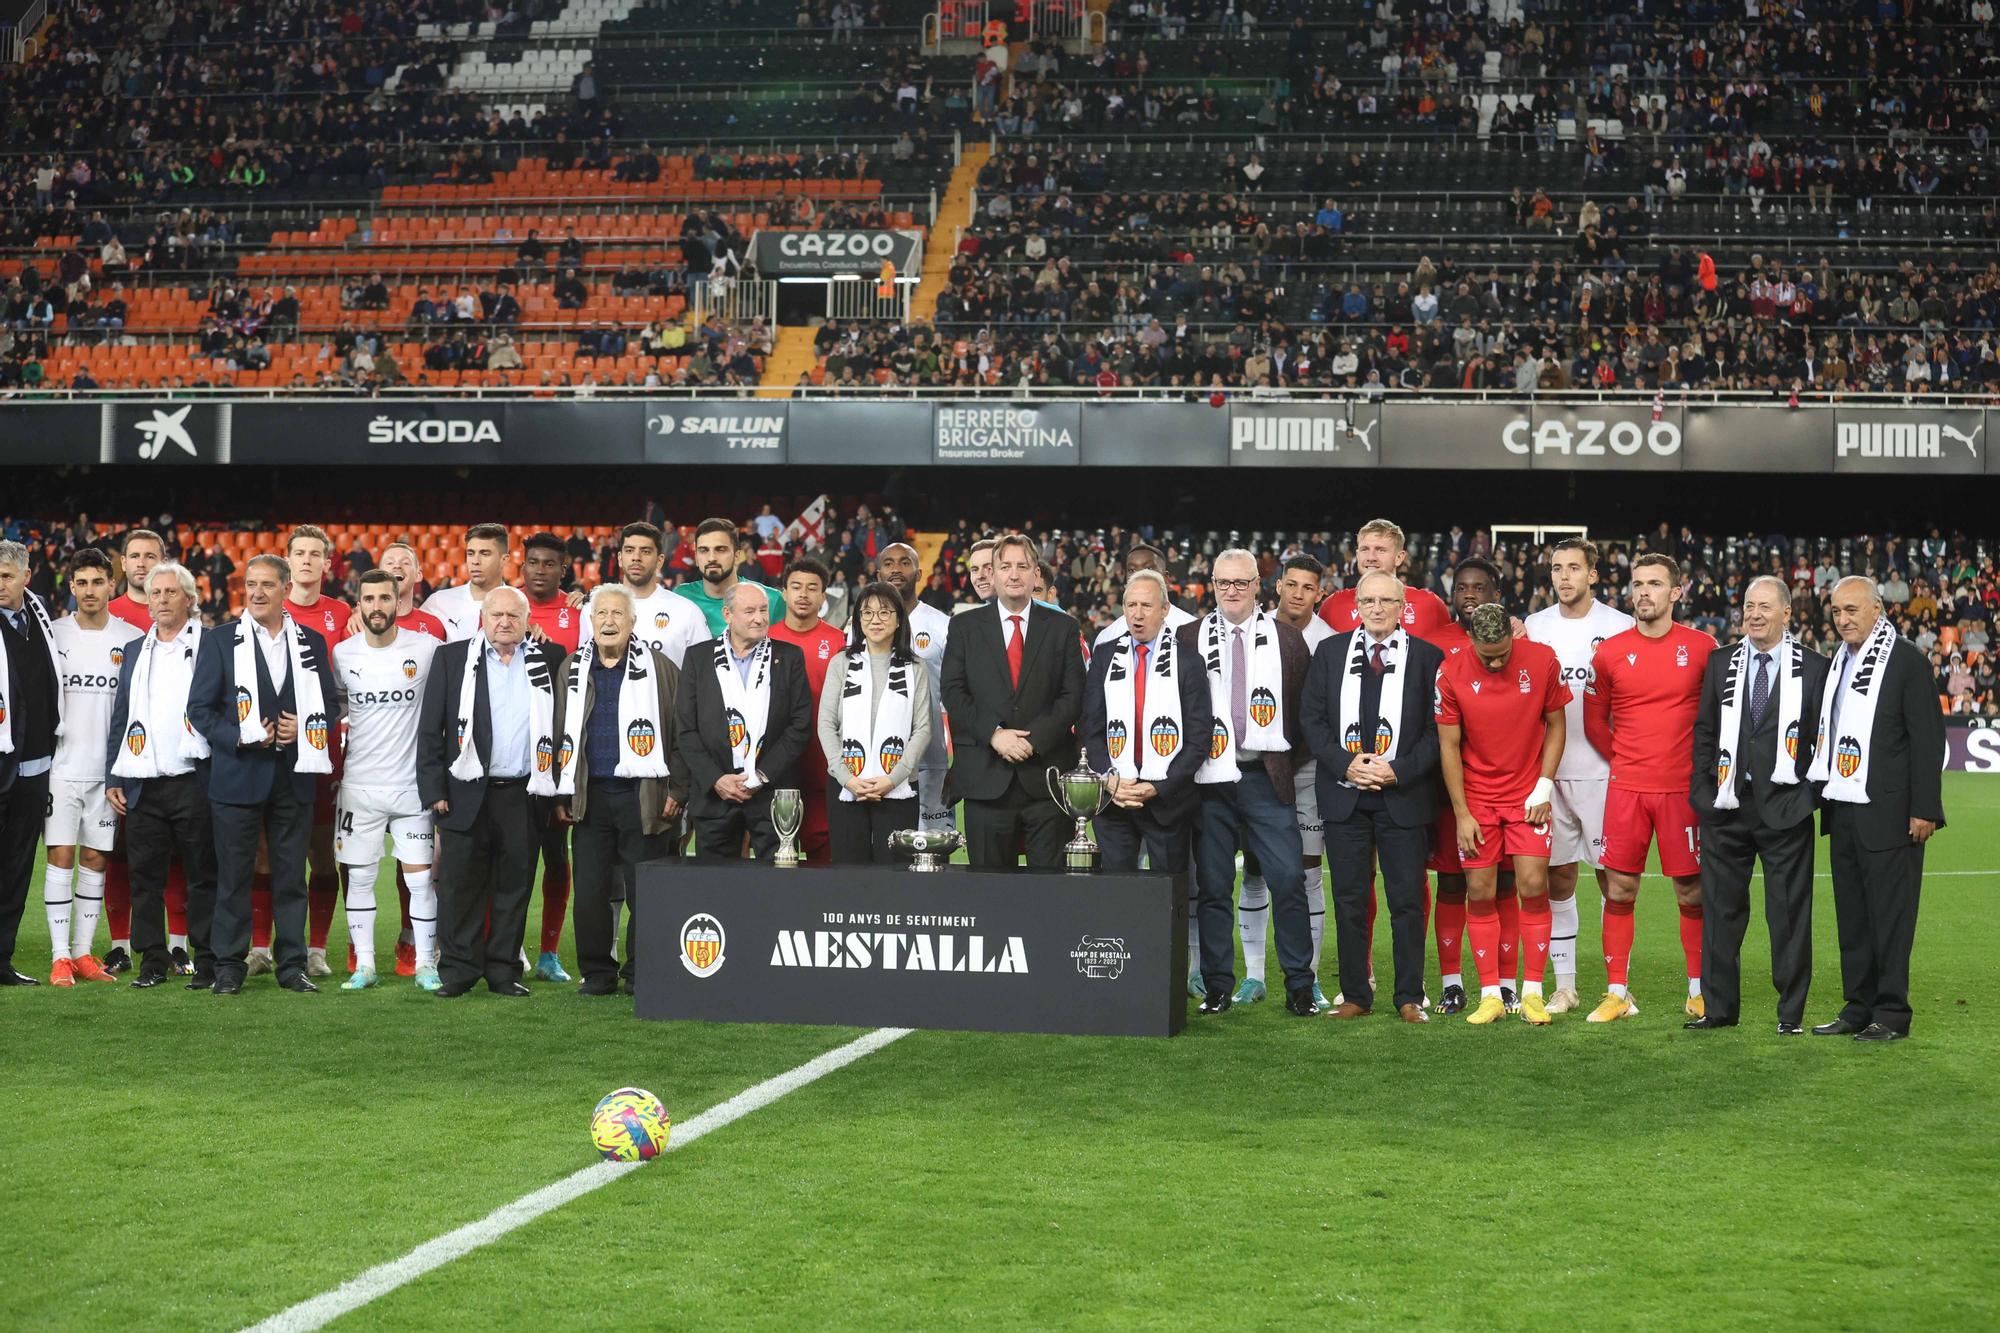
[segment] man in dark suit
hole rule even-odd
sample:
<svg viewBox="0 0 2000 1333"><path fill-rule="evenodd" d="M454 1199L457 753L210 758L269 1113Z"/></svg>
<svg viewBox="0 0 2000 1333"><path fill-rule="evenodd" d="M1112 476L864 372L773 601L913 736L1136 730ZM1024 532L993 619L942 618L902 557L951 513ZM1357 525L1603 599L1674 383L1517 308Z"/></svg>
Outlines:
<svg viewBox="0 0 2000 1333"><path fill-rule="evenodd" d="M60 719L61 693L53 643L48 632L46 610L27 586L30 575L28 550L20 543L0 540L0 646L5 656L4 677L0 677L0 707L7 711L0 723L0 985L31 986L40 982L12 967L12 956L28 894L37 847L48 811L50 777Z"/></svg>
<svg viewBox="0 0 2000 1333"><path fill-rule="evenodd" d="M1170 697L1155 669L1161 649L1177 646L1164 627L1171 601L1164 578L1152 569L1128 573L1123 605L1129 632L1100 645L1090 668L1078 733L1088 765L1096 772L1115 770L1121 778L1111 803L1093 821L1105 870L1137 871L1142 851L1152 871L1184 875L1190 867L1193 811L1199 798L1193 778L1205 755L1214 717L1205 676L1197 659L1183 657L1172 664L1175 687Z"/></svg>
<svg viewBox="0 0 2000 1333"><path fill-rule="evenodd" d="M564 783L574 791L556 798L560 823L573 826L575 947L581 978L580 995L613 995L621 972L629 985L633 985L637 906L636 869L643 862L677 855L673 836L686 795L686 776L672 773L679 671L664 655L632 637L636 621L630 590L620 583L606 583L594 590L587 608L591 637L586 648L566 657L557 684L554 735L570 734L569 697L578 672L587 672L578 696L582 715L573 725L578 741ZM619 726L625 689L650 690L659 732L636 744ZM665 758L664 773L619 777L617 768L644 747L644 759ZM631 907L622 966L614 956L614 902L621 898ZM648 728L636 719L628 727Z"/></svg>
<svg viewBox="0 0 2000 1333"><path fill-rule="evenodd" d="M995 602L954 620L939 680L955 748L949 782L964 802L968 858L973 867L1011 870L1017 867L1017 849L1024 836L1030 869L1060 871L1073 824L1054 803L1045 780L1049 766L1067 772L1079 758L1074 729L1082 709L1085 679L1076 620L1030 599L1039 563L1029 538L1009 533L994 547Z"/></svg>
<svg viewBox="0 0 2000 1333"><path fill-rule="evenodd" d="M1196 775L1199 796L1195 848L1201 970L1206 995L1199 1012L1217 1014L1230 1008L1235 984L1233 913L1237 851L1256 858L1269 884L1278 957L1285 974L1288 1011L1299 1016L1316 1015L1310 922L1302 874L1303 845L1295 814L1295 769L1310 759L1300 721L1302 690L1311 660L1300 631L1258 609L1259 576L1255 556L1247 550L1230 549L1217 556L1212 569L1217 611L1178 630L1177 650L1203 665L1215 718L1208 758Z"/></svg>
<svg viewBox="0 0 2000 1333"><path fill-rule="evenodd" d="M1816 789L1806 778L1828 667L1827 659L1796 644L1786 632L1792 607L1788 588L1776 577L1759 576L1742 593L1742 641L1732 651L1709 654L1694 731L1690 800L1701 820L1703 928L1702 981L1706 1013L1682 1025L1693 1030L1737 1026L1740 1012L1740 951L1750 912L1750 878L1761 860L1780 1035L1800 1034L1811 973L1811 935Z"/></svg>
<svg viewBox="0 0 2000 1333"><path fill-rule="evenodd" d="M480 634L441 647L426 680L418 719L417 782L420 798L436 814L439 864L439 998L457 998L484 979L491 994L521 998L531 993L522 982L521 950L540 837L552 814L551 802L527 789L540 757L535 728L540 690L553 727L554 681L564 653L557 646L525 642L530 608L524 593L505 585L490 590L480 605ZM468 671L472 673L473 691L469 705L464 691ZM474 754L461 755L468 740Z"/></svg>
<svg viewBox="0 0 2000 1333"><path fill-rule="evenodd" d="M1909 960L1914 937L1925 844L1945 823L1941 792L1944 725L1926 655L1885 620L1874 581L1851 575L1833 587L1831 613L1844 647L1829 668L1822 743L1814 757L1813 777L1823 780L1823 827L1829 839L1845 1004L1837 1018L1812 1030L1817 1035L1850 1035L1865 1041L1895 1041L1910 1035Z"/></svg>
<svg viewBox="0 0 2000 1333"><path fill-rule="evenodd" d="M1314 654L1301 701L1303 733L1317 763L1317 792L1332 880L1336 946L1342 996L1335 1017L1360 1017L1373 1008L1368 910L1378 863L1391 920L1395 1005L1404 1022L1423 1022L1425 924L1423 898L1425 865L1437 812L1439 751L1432 690L1444 654L1435 646L1400 629L1407 589L1396 576L1378 572L1364 575L1355 592L1362 627L1324 642ZM1384 715L1385 687L1401 694L1394 718Z"/></svg>
<svg viewBox="0 0 2000 1333"><path fill-rule="evenodd" d="M798 764L813 728L811 694L801 649L769 637L769 603L762 585L740 582L724 597L724 635L689 646L684 657L676 702L676 740L681 752L671 763L676 775L686 774L698 859L708 862L739 859L746 834L757 860L769 860L779 845L771 817L771 791L799 786Z"/></svg>
<svg viewBox="0 0 2000 1333"><path fill-rule="evenodd" d="M299 659L317 678L322 711L319 745L331 745L337 696L328 647L319 632L293 623L284 608L291 570L283 558L264 554L245 563L243 618L202 635L188 699L187 720L206 738L211 752L207 785L216 850L217 890L211 933L215 995L240 993L251 939L250 893L261 839L265 845L273 898L274 955L278 985L296 993L318 991L306 975L306 857L317 774L298 771L301 742L312 736L300 714L300 682L294 679L292 635L303 637ZM237 679L237 647L249 635L255 681ZM242 721L257 709L264 735L255 745L244 741Z"/></svg>
<svg viewBox="0 0 2000 1333"><path fill-rule="evenodd" d="M209 989L214 983L216 961L211 935L216 883L215 844L207 786L210 762L189 750L184 727L174 725L186 715L202 631L194 619L200 597L193 575L178 563L155 565L140 590L152 618L153 631L123 654L107 741L107 799L124 821L132 890L132 946L140 961L133 988L157 988L173 973L164 916L166 883L171 861L178 855L186 872L187 930L194 975L187 989ZM137 701L132 692L143 664L144 678Z"/></svg>

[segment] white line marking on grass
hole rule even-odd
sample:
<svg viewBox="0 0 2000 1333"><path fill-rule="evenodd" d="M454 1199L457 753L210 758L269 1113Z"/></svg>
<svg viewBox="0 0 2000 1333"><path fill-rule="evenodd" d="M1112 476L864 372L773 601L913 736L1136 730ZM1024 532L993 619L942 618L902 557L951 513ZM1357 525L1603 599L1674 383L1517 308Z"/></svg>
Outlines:
<svg viewBox="0 0 2000 1333"><path fill-rule="evenodd" d="M422 1244L401 1257L365 1271L336 1288L295 1305L252 1327L251 1333L301 1333L316 1330L574 1200L608 1184L647 1164L600 1162L503 1206L478 1220ZM672 1128L667 1151L674 1152L907 1035L911 1028L880 1028L754 1086Z"/></svg>

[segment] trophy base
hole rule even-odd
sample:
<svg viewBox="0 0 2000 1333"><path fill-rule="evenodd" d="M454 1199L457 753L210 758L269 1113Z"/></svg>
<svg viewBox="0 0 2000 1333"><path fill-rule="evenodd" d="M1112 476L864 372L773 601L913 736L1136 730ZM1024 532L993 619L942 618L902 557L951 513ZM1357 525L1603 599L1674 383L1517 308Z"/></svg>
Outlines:
<svg viewBox="0 0 2000 1333"><path fill-rule="evenodd" d="M1069 843L1065 848L1065 872L1071 874L1095 874L1100 868L1100 852L1095 843Z"/></svg>
<svg viewBox="0 0 2000 1333"><path fill-rule="evenodd" d="M803 859L797 852L781 849L772 855L771 864L774 868L787 869L797 868L803 864Z"/></svg>
<svg viewBox="0 0 2000 1333"><path fill-rule="evenodd" d="M913 872L940 872L946 869L947 856L933 853L920 853L913 857L907 869Z"/></svg>

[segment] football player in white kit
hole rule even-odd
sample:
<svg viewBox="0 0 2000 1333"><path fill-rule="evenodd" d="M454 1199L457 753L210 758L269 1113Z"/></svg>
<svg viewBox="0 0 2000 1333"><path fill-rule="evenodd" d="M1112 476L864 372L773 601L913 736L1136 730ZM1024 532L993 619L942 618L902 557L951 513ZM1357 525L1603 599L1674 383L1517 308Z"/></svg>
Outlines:
<svg viewBox="0 0 2000 1333"><path fill-rule="evenodd" d="M1317 804L1316 761L1308 761L1295 772L1295 809L1304 853L1303 878L1311 928L1313 968L1318 971L1325 919L1324 834ZM1270 918L1269 890L1264 876L1246 859L1238 906L1238 928L1244 956L1244 975L1233 997L1233 1003L1250 1003L1266 998L1264 975ZM1278 583L1275 618L1300 630L1310 652L1336 633L1316 613L1322 594L1323 565L1312 556L1300 555L1285 560ZM1316 978L1313 998L1324 1010L1328 1003Z"/></svg>
<svg viewBox="0 0 2000 1333"><path fill-rule="evenodd" d="M106 854L115 847L119 822L106 794L107 740L124 650L144 632L107 612L114 588L110 560L97 548L83 548L69 562L67 580L77 610L50 625L62 698L62 725L50 771L49 804L45 823L46 865L43 889L52 950L51 986L73 987L77 979L108 981L115 979L93 953L94 937L103 909Z"/></svg>
<svg viewBox="0 0 2000 1333"><path fill-rule="evenodd" d="M505 573L510 541L507 527L498 523L480 523L467 528L464 540L464 582L435 592L424 603L422 609L443 622L448 641L454 642L471 639L479 630L481 605L487 593L505 584Z"/></svg>
<svg viewBox="0 0 2000 1333"><path fill-rule="evenodd" d="M1550 577L1557 603L1526 618L1526 636L1555 650L1572 697L1566 709L1567 740L1557 773L1551 809L1553 834L1548 876L1552 920L1549 959L1555 974L1555 989L1546 1006L1550 1014L1569 1012L1580 1005L1576 986L1578 911L1575 899L1579 861L1594 868L1601 888L1606 874L1600 867L1609 766L1584 735L1582 711L1585 688L1591 683L1593 657L1598 644L1634 625L1632 616L1594 598L1598 548L1585 538L1571 538L1558 542L1551 554Z"/></svg>
<svg viewBox="0 0 2000 1333"><path fill-rule="evenodd" d="M416 779L417 726L422 690L440 641L430 635L398 627L398 585L394 576L379 567L361 576L357 612L363 630L333 647L333 675L344 700L347 731L344 775L337 795L335 852L348 874L346 916L357 965L341 989L362 990L378 984L375 965L376 885L386 835L409 889L417 966L414 984L426 991L437 990L437 895L431 879L434 839L432 816L419 798Z"/></svg>
<svg viewBox="0 0 2000 1333"><path fill-rule="evenodd" d="M688 647L711 638L701 607L672 590L659 581L663 560L662 532L650 522L627 523L621 530L618 559L621 581L631 595L636 620L632 637L661 653L671 663L679 667ZM581 588L570 593L572 602L580 606L584 600Z"/></svg>
<svg viewBox="0 0 2000 1333"><path fill-rule="evenodd" d="M953 827L953 811L945 801L944 785L949 763L942 709L939 675L951 624L951 616L920 600L921 580L918 554L911 545L897 541L882 551L877 560L878 576L893 587L903 599L913 653L923 662L928 677L932 713L930 740L917 769L920 829L947 830Z"/></svg>

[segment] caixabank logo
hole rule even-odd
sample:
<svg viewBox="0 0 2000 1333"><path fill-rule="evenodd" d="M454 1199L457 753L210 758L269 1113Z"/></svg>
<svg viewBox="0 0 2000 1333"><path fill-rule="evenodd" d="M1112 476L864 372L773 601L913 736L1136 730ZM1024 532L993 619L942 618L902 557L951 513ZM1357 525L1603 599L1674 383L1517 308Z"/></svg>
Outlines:
<svg viewBox="0 0 2000 1333"><path fill-rule="evenodd" d="M130 463L150 466L231 463L231 405L224 403L170 402L166 403L118 403L105 405L100 452L100 463Z"/></svg>

